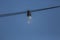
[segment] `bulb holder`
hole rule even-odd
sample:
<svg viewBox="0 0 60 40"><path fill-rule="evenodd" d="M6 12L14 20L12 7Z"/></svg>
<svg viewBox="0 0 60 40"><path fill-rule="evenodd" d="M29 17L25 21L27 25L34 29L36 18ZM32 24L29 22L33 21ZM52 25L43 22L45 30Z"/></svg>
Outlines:
<svg viewBox="0 0 60 40"><path fill-rule="evenodd" d="M27 16L31 16L31 12L28 10L27 12Z"/></svg>

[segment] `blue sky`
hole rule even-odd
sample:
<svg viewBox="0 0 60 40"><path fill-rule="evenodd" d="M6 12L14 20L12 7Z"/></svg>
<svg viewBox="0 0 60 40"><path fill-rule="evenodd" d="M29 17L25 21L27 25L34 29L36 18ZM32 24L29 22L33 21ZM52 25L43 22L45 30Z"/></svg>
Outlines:
<svg viewBox="0 0 60 40"><path fill-rule="evenodd" d="M27 24L27 18L26 14L14 15L15 16L4 17L0 17L0 40L60 40L60 8L57 8L53 9L42 11L32 13L32 17L31 24ZM49 7L53 6L60 5L60 0L0 0L0 14L11 13L24 11L37 9Z"/></svg>

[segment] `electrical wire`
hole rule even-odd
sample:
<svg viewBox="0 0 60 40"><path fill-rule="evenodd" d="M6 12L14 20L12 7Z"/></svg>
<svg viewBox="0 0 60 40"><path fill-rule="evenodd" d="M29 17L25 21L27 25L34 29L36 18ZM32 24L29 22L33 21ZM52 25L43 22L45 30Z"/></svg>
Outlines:
<svg viewBox="0 0 60 40"><path fill-rule="evenodd" d="M0 17L12 16L14 15L23 14L27 12L25 10L24 12L20 12L12 13L4 14L0 14Z"/></svg>
<svg viewBox="0 0 60 40"><path fill-rule="evenodd" d="M46 10L57 8L59 8L60 6L53 6L55 7L51 7L40 9L32 10L31 12L43 11Z"/></svg>
<svg viewBox="0 0 60 40"><path fill-rule="evenodd" d="M11 16L21 14L27 13L27 11L24 11L22 12L11 13L5 14L0 14L0 17ZM54 6L54 7L42 8L42 9L30 10L30 12L34 12L41 11L52 9L57 8L59 8L60 6Z"/></svg>

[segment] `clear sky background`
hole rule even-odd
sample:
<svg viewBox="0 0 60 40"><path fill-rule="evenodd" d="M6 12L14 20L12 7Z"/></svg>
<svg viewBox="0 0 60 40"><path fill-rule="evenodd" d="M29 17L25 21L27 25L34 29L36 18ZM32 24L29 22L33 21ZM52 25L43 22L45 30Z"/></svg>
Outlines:
<svg viewBox="0 0 60 40"><path fill-rule="evenodd" d="M31 24L27 24L27 18L26 14L14 15L15 16L4 17L0 17L0 40L60 40L60 8L57 8L53 9L42 11L32 13L32 17ZM60 5L60 0L0 0L0 14L11 13L24 11L37 9L49 7L54 6Z"/></svg>

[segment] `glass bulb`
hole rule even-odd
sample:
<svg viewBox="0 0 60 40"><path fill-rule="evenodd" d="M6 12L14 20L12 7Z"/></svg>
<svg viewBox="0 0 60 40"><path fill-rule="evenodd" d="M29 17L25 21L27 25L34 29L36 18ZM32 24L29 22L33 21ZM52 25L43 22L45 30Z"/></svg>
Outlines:
<svg viewBox="0 0 60 40"><path fill-rule="evenodd" d="M28 24L30 24L32 17L30 16L28 16Z"/></svg>

